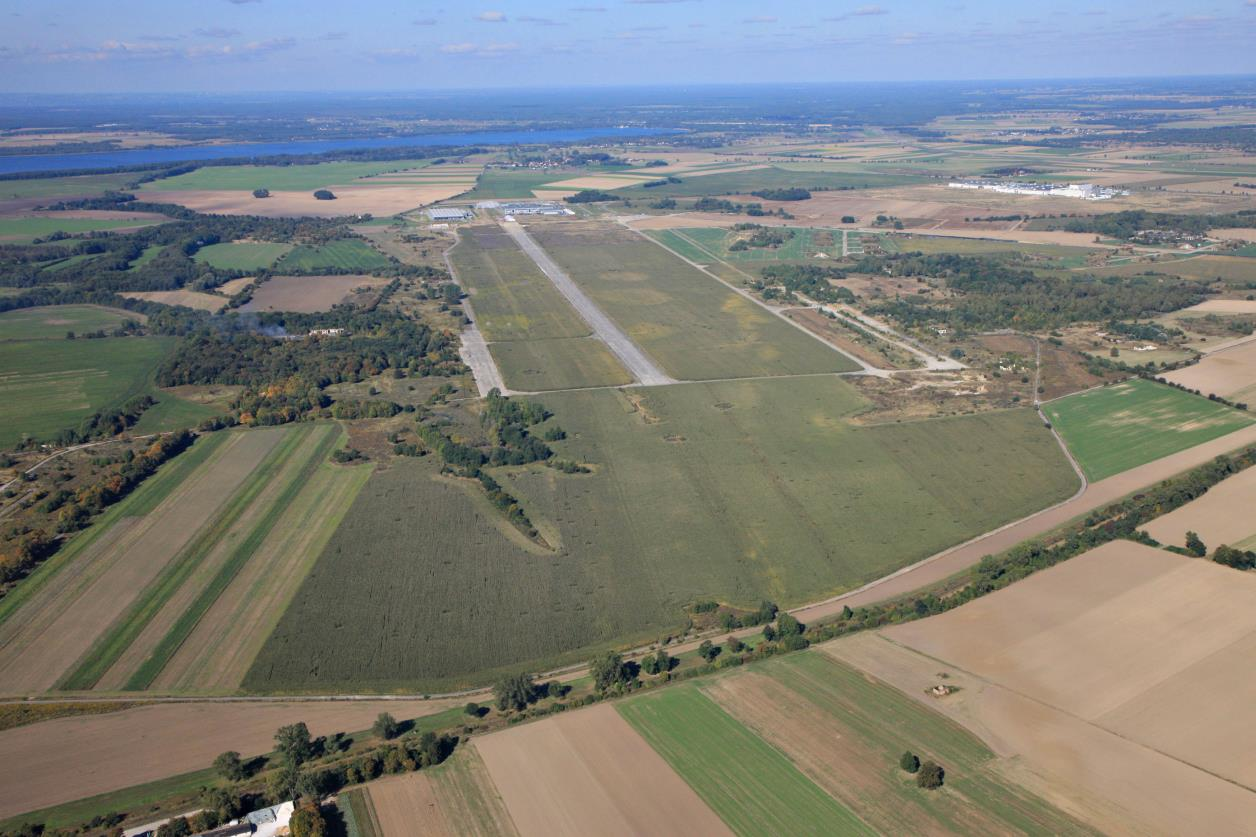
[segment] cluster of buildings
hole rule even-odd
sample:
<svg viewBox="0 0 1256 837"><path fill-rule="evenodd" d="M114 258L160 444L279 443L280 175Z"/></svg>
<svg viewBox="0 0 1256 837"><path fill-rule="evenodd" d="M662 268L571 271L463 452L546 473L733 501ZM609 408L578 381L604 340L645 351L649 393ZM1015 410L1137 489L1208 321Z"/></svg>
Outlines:
<svg viewBox="0 0 1256 837"><path fill-rule="evenodd" d="M574 215L575 213L559 202L538 200L534 201L486 201L476 204L476 209L496 209L509 216L524 215L542 215L553 216Z"/></svg>
<svg viewBox="0 0 1256 837"><path fill-rule="evenodd" d="M1087 183L1066 185L1034 182L971 180L953 181L948 184L949 188L979 190L988 190L1004 194L1077 198L1085 200L1105 200L1124 195L1129 195L1128 191Z"/></svg>
<svg viewBox="0 0 1256 837"><path fill-rule="evenodd" d="M251 812L236 820L207 832L200 832L196 837L280 837L290 834L289 824L295 809L295 802L290 801ZM162 826L172 821L171 817L122 831L123 837L155 837ZM194 815L200 811L192 811L182 816L188 817Z"/></svg>

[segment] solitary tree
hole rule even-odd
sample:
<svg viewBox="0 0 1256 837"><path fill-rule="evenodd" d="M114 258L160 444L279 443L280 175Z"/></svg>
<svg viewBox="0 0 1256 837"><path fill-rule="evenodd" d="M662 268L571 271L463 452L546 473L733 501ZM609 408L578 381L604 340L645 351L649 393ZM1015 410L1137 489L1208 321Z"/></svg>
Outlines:
<svg viewBox="0 0 1256 837"><path fill-rule="evenodd" d="M264 188L259 188L252 191L253 198L261 199L269 197L270 193L268 189Z"/></svg>
<svg viewBox="0 0 1256 837"><path fill-rule="evenodd" d="M532 674L515 674L498 681L493 687L497 708L502 711L513 709L519 711L523 709L536 698L536 688Z"/></svg>
<svg viewBox="0 0 1256 837"><path fill-rule="evenodd" d="M400 725L391 714L385 712L379 714L372 728L373 733L377 736L389 740L396 737L400 731Z"/></svg>
<svg viewBox="0 0 1256 837"><path fill-rule="evenodd" d="M303 721L298 723L281 727L275 734L276 750L285 762L294 766L298 766L313 756L314 748L307 725Z"/></svg>
<svg viewBox="0 0 1256 837"><path fill-rule="evenodd" d="M234 751L227 751L220 754L213 762L214 769L225 779L232 782L244 780L247 776L247 770L238 752Z"/></svg>
<svg viewBox="0 0 1256 837"><path fill-rule="evenodd" d="M314 192L313 195L317 200L335 200L336 196L330 190L324 189L319 189Z"/></svg>
<svg viewBox="0 0 1256 837"><path fill-rule="evenodd" d="M900 759L900 765L901 769L909 773L915 773L919 770L921 765L920 760L912 751L905 751Z"/></svg>
<svg viewBox="0 0 1256 837"><path fill-rule="evenodd" d="M941 787L944 782L945 772L943 768L933 761L929 760L924 762L920 767L917 776L917 783L919 787L927 789L935 789Z"/></svg>
<svg viewBox="0 0 1256 837"><path fill-rule="evenodd" d="M1188 552L1198 557L1204 557L1207 553L1207 549L1204 543L1196 533L1189 530L1186 534L1185 547Z"/></svg>

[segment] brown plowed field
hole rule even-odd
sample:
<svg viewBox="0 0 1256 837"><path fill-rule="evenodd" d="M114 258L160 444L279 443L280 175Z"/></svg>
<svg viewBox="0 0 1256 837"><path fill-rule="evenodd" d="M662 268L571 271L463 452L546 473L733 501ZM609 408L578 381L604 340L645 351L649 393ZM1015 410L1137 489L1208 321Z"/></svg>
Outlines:
<svg viewBox="0 0 1256 837"><path fill-rule="evenodd" d="M361 215L389 216L447 199L467 191L474 185L448 184L424 184L420 181L416 185L388 186L380 185L331 187L337 199L325 201L314 198L312 192L272 192L269 198L257 199L248 191L202 190L165 190L141 192L138 199L178 204L202 213L217 214L244 214L268 217L292 217L297 216L330 217Z"/></svg>
<svg viewBox="0 0 1256 837"><path fill-rule="evenodd" d="M383 837L451 837L459 833L455 823L451 823L440 806L428 775L426 771L387 778L369 785L370 801Z"/></svg>
<svg viewBox="0 0 1256 837"><path fill-rule="evenodd" d="M481 758L474 748L461 748L441 767L369 784L370 800L384 837L444 837L449 834L464 837L511 837L518 834Z"/></svg>
<svg viewBox="0 0 1256 837"><path fill-rule="evenodd" d="M191 538L204 525L283 435L281 431L236 433L210 459L171 493L152 513L128 523L116 536L110 531L91 550L56 575L0 627L0 685L9 694L48 690L75 664Z"/></svg>
<svg viewBox="0 0 1256 837"><path fill-rule="evenodd" d="M1204 395L1216 394L1237 402L1249 403L1256 400L1256 341L1249 341L1208 354L1197 363L1165 374L1167 380L1200 392Z"/></svg>
<svg viewBox="0 0 1256 837"><path fill-rule="evenodd" d="M233 749L251 757L272 750L274 732L281 726L303 720L315 736L368 729L381 711L403 720L441 712L457 701L410 701L377 701L153 704L107 715L68 717L0 732L0 806L1 818L206 768L220 752Z"/></svg>
<svg viewBox="0 0 1256 837"><path fill-rule="evenodd" d="M525 837L559 835L725 835L731 832L652 748L610 706L605 704L478 738L474 742L520 833Z"/></svg>
<svg viewBox="0 0 1256 837"><path fill-rule="evenodd" d="M1251 514L1256 505L1256 468L1248 468L1211 488L1201 497L1153 521L1141 528L1162 544L1184 546L1186 530L1197 532L1210 551L1223 544L1233 546L1256 534L1256 519Z"/></svg>
<svg viewBox="0 0 1256 837"><path fill-rule="evenodd" d="M361 275L320 275L316 276L275 276L257 287L250 302L240 307L240 312L273 311L284 311L304 313L327 311L337 304L348 301L354 296L353 291L358 288L375 288L387 285L390 280L386 278Z"/></svg>

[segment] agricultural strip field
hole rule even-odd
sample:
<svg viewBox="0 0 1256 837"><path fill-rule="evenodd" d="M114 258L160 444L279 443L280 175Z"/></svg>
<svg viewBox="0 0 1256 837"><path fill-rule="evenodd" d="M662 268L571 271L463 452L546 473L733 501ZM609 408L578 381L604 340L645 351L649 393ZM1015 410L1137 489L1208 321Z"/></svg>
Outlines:
<svg viewBox="0 0 1256 837"><path fill-rule="evenodd" d="M594 223L563 222L530 226L537 241L606 314L671 375L683 381L858 370L854 361L728 288L657 245L620 226Z"/></svg>
<svg viewBox="0 0 1256 837"><path fill-rule="evenodd" d="M250 271L268 268L294 248L292 244L248 241L240 241L215 244L200 248L194 256L196 261L205 263L220 269Z"/></svg>
<svg viewBox="0 0 1256 837"><path fill-rule="evenodd" d="M1200 392L1205 395L1215 394L1240 403L1256 403L1256 340L1221 350L1203 357L1198 363L1166 373L1164 377L1169 381Z"/></svg>
<svg viewBox="0 0 1256 837"><path fill-rule="evenodd" d="M691 197L727 195L747 195L754 191L766 189L799 188L818 190L875 188L908 185L923 182L919 176L872 173L795 170L776 167L768 167L735 172L723 172L693 177L681 176L682 183L670 183L656 187L632 186L618 191L625 198Z"/></svg>
<svg viewBox="0 0 1256 837"><path fill-rule="evenodd" d="M814 783L785 756L723 710L694 686L686 684L627 701L615 708L725 822L739 836L778 833L801 834L876 834L869 826Z"/></svg>
<svg viewBox="0 0 1256 837"><path fill-rule="evenodd" d="M1066 801L1095 827L1109 832L1119 822L1138 830L1235 832L1244 830L1256 814L1256 770L1248 756L1256 742L1248 661L1256 646L1256 576L1127 541L1115 541L947 613L825 646L863 670L889 681L917 700L932 700L923 693L945 670L960 691L936 703L938 708L997 743L1001 755L1018 757L1028 770L1019 777L1036 781L1048 796Z"/></svg>
<svg viewBox="0 0 1256 837"><path fill-rule="evenodd" d="M781 751L815 783L883 835L934 833L991 834L1019 833L1064 834L1090 833L1079 823L1005 778L1006 767L978 738L944 716L821 652L811 651L701 683L703 692L768 743ZM923 792L899 766L899 755L909 750L945 766L946 792Z"/></svg>
<svg viewBox="0 0 1256 837"><path fill-rule="evenodd" d="M38 439L52 436L63 429L76 427L80 421L98 410L120 405L128 399L150 391L153 370L172 348L175 338L157 337L128 337L81 340L47 340L0 341L0 447L10 447L28 435Z"/></svg>
<svg viewBox="0 0 1256 837"><path fill-rule="evenodd" d="M372 783L357 792L361 800L351 800L352 815L360 835L367 837L373 831L379 837L451 837L456 834L471 837L510 837L519 833L477 750L471 746L459 749L449 760L437 767ZM571 776L569 763L563 773L564 778ZM362 828L364 819L370 824Z"/></svg>
<svg viewBox="0 0 1256 837"><path fill-rule="evenodd" d="M1192 530L1199 535L1210 551L1223 544L1249 549L1256 540L1256 518L1252 518L1253 497L1256 497L1256 468L1249 468L1228 478L1210 489L1202 496L1152 521L1141 529L1160 543L1185 547L1185 533Z"/></svg>
<svg viewBox="0 0 1256 837"><path fill-rule="evenodd" d="M552 552L523 539L471 484L437 476L432 463L404 461L372 476L245 679L250 689L451 688L483 682L491 671L582 659L593 646L653 638L683 623L682 606L705 597L754 608L766 596L787 607L844 591L1073 494L1077 479L1054 440L1029 409L867 428L844 421L866 403L840 378L819 377L545 394L539 399L570 438L554 444L558 456L590 465L591 474L563 475L543 466L491 470L555 548ZM444 603L439 607L412 607L417 599Z"/></svg>
<svg viewBox="0 0 1256 837"><path fill-rule="evenodd" d="M68 332L84 334L102 330L111 331L129 320L142 322L146 320L145 315L120 309L90 305L65 305L61 306L44 306L11 310L0 314L0 341L46 339L63 339Z"/></svg>
<svg viewBox="0 0 1256 837"><path fill-rule="evenodd" d="M478 226L462 229L459 242L449 253L457 278L468 289L477 322L509 388L521 390L543 390L630 383L631 379L603 342L591 337L589 327L530 258L521 251L510 237L497 226Z"/></svg>
<svg viewBox="0 0 1256 837"><path fill-rule="evenodd" d="M35 217L35 216L0 218L0 242L14 243L29 242L36 238L42 238L57 232L74 234L146 227L161 222L153 220L130 218L100 218L58 217L51 213Z"/></svg>
<svg viewBox="0 0 1256 837"><path fill-rule="evenodd" d="M185 174L144 184L145 190L168 191L201 190L250 191L261 187L273 191L311 191L326 187L347 184L355 180L391 172L409 171L429 165L425 160L370 162L335 162L306 165L274 166L229 165L225 166L206 166Z"/></svg>
<svg viewBox="0 0 1256 837"><path fill-rule="evenodd" d="M553 834L574 835L694 834L723 835L731 833L688 784L624 721L611 705L601 705L477 738L473 749L481 756L519 834L529 837Z"/></svg>
<svg viewBox="0 0 1256 837"><path fill-rule="evenodd" d="M331 268L367 271L390 266L391 261L364 241L356 239L343 239L316 246L304 245L295 247L280 259L275 266L276 272L311 272Z"/></svg>
<svg viewBox="0 0 1256 837"><path fill-rule="evenodd" d="M1088 391L1043 404L1043 409L1080 464L1088 479L1096 481L1235 431L1256 421L1247 414L1195 395L1142 379L1133 379L1114 385Z"/></svg>

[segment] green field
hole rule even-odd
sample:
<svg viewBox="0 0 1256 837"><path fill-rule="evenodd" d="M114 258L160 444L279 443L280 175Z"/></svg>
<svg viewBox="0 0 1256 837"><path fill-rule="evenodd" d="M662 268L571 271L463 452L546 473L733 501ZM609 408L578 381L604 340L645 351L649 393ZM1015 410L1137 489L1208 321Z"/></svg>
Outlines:
<svg viewBox="0 0 1256 837"><path fill-rule="evenodd" d="M112 190L122 190L126 184L138 176L133 173L118 173L113 174L4 180L0 182L0 200L49 197L47 198L66 198L72 196L88 196L97 195Z"/></svg>
<svg viewBox="0 0 1256 837"><path fill-rule="evenodd" d="M812 780L876 830L883 834L980 833L1078 834L1090 832L1079 823L1007 778L1006 764L970 732L903 693L815 650L774 660L753 668L701 682L701 686L724 710L801 767ZM923 792L899 766L899 757L907 749L945 766L947 793ZM731 760L744 761L749 754L736 753ZM826 742L820 749L811 742Z"/></svg>
<svg viewBox="0 0 1256 837"><path fill-rule="evenodd" d="M1253 417L1202 397L1142 379L1133 379L1116 385L1083 392L1044 404L1043 408L1090 480L1100 480L1232 432L1256 421Z"/></svg>
<svg viewBox="0 0 1256 837"><path fill-rule="evenodd" d="M253 271L268 268L292 250L294 245L285 243L257 242L226 242L207 246L198 250L194 257L196 261L208 264L213 267L225 270Z"/></svg>
<svg viewBox="0 0 1256 837"><path fill-rule="evenodd" d="M113 330L128 320L144 321L143 315L121 309L90 305L64 305L17 309L0 313L0 341L47 339L63 339L70 330L76 334L92 333L102 329L108 331Z"/></svg>
<svg viewBox="0 0 1256 837"><path fill-rule="evenodd" d="M866 405L840 378L818 377L547 394L539 398L570 437L553 445L559 456L590 464L594 473L563 476L544 466L492 469L495 478L516 497L554 550L548 551L522 538L469 482L437 477L433 462L404 460L372 476L245 680L251 689L440 689L483 682L492 671L578 660L605 644L651 639L679 627L686 603L708 597L754 608L764 596L790 606L847 590L1070 495L1077 481L1058 447L1030 410L872 427L851 426L843 419Z"/></svg>
<svg viewBox="0 0 1256 837"><path fill-rule="evenodd" d="M158 245L147 246L139 257L131 261L128 267L128 271L133 271L139 269L153 260L164 250L166 245Z"/></svg>
<svg viewBox="0 0 1256 837"><path fill-rule="evenodd" d="M204 420L221 413L225 410L179 397L168 392L157 390L151 393L157 403L146 410L132 429L135 434L159 433L183 429L194 429Z"/></svg>
<svg viewBox="0 0 1256 837"><path fill-rule="evenodd" d="M251 190L264 188L274 191L311 191L330 186L346 185L357 179L381 174L426 167L430 162L425 160L399 160L372 162L335 162L307 165L261 166L240 165L206 166L186 174L154 181L143 185L145 189L166 191L183 190Z"/></svg>
<svg viewBox="0 0 1256 837"><path fill-rule="evenodd" d="M590 336L590 329L552 283L503 231L493 225L464 228L450 258L459 281L470 291L474 315L509 388L528 391L626 384L632 380L603 343Z"/></svg>
<svg viewBox="0 0 1256 837"><path fill-rule="evenodd" d="M873 834L877 833L816 785L779 752L738 722L692 685L682 685L616 705L620 713L737 835L788 834Z"/></svg>
<svg viewBox="0 0 1256 837"><path fill-rule="evenodd" d="M651 236L668 244L678 241L684 249L676 251L693 261L706 264L714 258L732 262L762 262L795 261L815 262L819 253L831 259L841 259L843 231L808 228L788 228L794 235L780 247L751 248L746 250L730 250L730 245L737 240L737 234L721 228L690 228L666 232L668 237ZM832 242L822 243L817 240L817 234L826 233L832 236ZM694 258L690 253L702 253L702 258Z"/></svg>
<svg viewBox="0 0 1256 837"><path fill-rule="evenodd" d="M390 266L392 261L360 239L340 239L318 246L300 245L291 250L274 265L274 270L279 273L290 272L308 273L331 268L358 271L369 271Z"/></svg>
<svg viewBox="0 0 1256 837"><path fill-rule="evenodd" d="M36 238L42 238L57 232L72 234L151 226L158 222L151 220L129 219L73 218L53 217L47 215L38 217L20 217L0 218L0 242L17 243L29 242Z"/></svg>
<svg viewBox="0 0 1256 837"><path fill-rule="evenodd" d="M1087 248L1045 244L1029 244L1018 242L944 236L909 236L895 235L889 237L901 252L921 252L927 254L954 253L964 255L985 255L996 256L1008 254L1023 254L1042 257L1036 266L1048 266L1056 268L1076 268L1085 266L1087 255L1095 251Z"/></svg>
<svg viewBox="0 0 1256 837"><path fill-rule="evenodd" d="M67 340L0 341L0 447L12 446L27 435L37 438L47 438L64 429L76 427L80 421L98 410L119 406L127 399L150 391L152 372L174 346L175 338L159 337Z"/></svg>
<svg viewBox="0 0 1256 837"><path fill-rule="evenodd" d="M1176 276L1205 281L1219 280L1228 284L1244 286L1248 283L1256 283L1256 261L1238 256L1197 255L1187 258L1175 259L1165 258L1155 262L1136 262L1110 267L1097 268L1091 272L1101 276L1132 276L1148 273Z"/></svg>
<svg viewBox="0 0 1256 837"><path fill-rule="evenodd" d="M582 175L582 171L556 171L508 170L489 168L481 174L474 189L461 197L467 200L534 198L533 191L550 183Z"/></svg>
<svg viewBox="0 0 1256 837"><path fill-rule="evenodd" d="M632 199L667 197L689 197L735 195L747 195L756 190L795 187L816 190L850 188L875 188L908 185L921 182L923 178L907 175L873 173L802 170L792 170L773 166L745 171L693 176L680 175L681 182L649 188L637 186L616 190L615 194Z"/></svg>
<svg viewBox="0 0 1256 837"><path fill-rule="evenodd" d="M860 367L852 360L688 264L660 246L615 225L588 224L533 228L534 237L612 319L674 378L690 380L851 371Z"/></svg>

